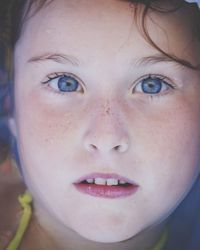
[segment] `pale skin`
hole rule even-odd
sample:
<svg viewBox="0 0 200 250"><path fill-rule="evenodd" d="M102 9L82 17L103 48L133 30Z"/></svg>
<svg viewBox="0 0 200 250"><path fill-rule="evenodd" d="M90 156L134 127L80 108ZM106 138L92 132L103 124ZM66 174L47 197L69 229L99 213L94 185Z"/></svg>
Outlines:
<svg viewBox="0 0 200 250"><path fill-rule="evenodd" d="M10 119L10 125L17 140L25 181L34 198L34 206L36 217L44 234L35 232L33 226L21 249L26 248L30 239L42 237L44 246L48 242L50 237L58 249L103 249L149 249L158 239L162 230L162 223L187 194L199 173L200 123L199 72L182 66L172 61L156 61L159 52L142 37L133 20L133 13L128 3L114 0L88 1L84 0L70 1L59 0L53 2L29 19L16 45L14 65L15 73L15 116ZM188 46L191 41L191 22L184 23L183 16L190 13L184 9L176 13L164 16L151 15L161 28L149 21L149 30L156 43L162 48L166 48L168 53L174 53L195 64L198 64L199 43L195 40ZM90 172L115 173L128 177L138 183L139 188L135 195L119 199L107 199L86 195L78 192L73 185L74 181ZM55 82L47 80L56 74L70 75L78 79L79 85L77 92L61 93L55 88ZM141 92L140 81L151 74L164 77L167 84L163 83L161 92L153 95ZM144 59L148 56L154 59L150 61ZM63 55L68 59L63 61ZM166 33L170 34L167 40Z"/></svg>

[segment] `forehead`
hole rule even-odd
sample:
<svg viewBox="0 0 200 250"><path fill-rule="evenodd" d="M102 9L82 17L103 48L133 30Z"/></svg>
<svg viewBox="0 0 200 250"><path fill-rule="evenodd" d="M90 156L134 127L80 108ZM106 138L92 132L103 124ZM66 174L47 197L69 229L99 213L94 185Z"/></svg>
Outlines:
<svg viewBox="0 0 200 250"><path fill-rule="evenodd" d="M121 2L122 1L105 1L99 0L95 1L79 0L72 1L56 0L42 9L26 22L20 41L32 41L31 35L34 34L34 42L41 43L41 40L45 42L45 46L49 48L53 47L55 41L61 45L67 45L67 47L87 47L90 41L90 47L95 39L95 44L103 44L105 43L112 48L112 45L106 42L112 37L117 39L120 43L124 42L124 38L127 38L131 30L132 18L132 12L129 5ZM72 42L76 38L76 43ZM129 27L126 27L127 23Z"/></svg>
<svg viewBox="0 0 200 250"><path fill-rule="evenodd" d="M142 37L134 18L134 8L128 1L108 0L97 0L93 1L85 0L56 0L47 5L35 14L24 24L24 28L21 36L17 44L16 48L23 47L24 54L30 54L41 53L45 50L57 50L65 48L78 54L82 49L94 52L98 54L99 48L106 48L106 53L113 54L123 50L124 47L131 49L137 58L148 52L152 54L156 50ZM174 12L163 14L156 12L150 12L147 17L147 28L150 36L156 44L168 53L174 54L178 57L192 61L195 65L199 58L199 43L194 37L192 33L192 24L189 18L185 19L185 15L190 16L191 14L189 9L183 8L181 10Z"/></svg>

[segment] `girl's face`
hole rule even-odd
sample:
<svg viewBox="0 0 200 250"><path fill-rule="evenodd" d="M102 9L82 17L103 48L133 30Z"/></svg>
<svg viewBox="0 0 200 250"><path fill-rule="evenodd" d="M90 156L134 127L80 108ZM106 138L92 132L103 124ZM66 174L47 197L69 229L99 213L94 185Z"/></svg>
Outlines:
<svg viewBox="0 0 200 250"><path fill-rule="evenodd" d="M17 139L24 177L35 199L36 210L45 212L47 221L55 220L67 229L71 229L91 240L105 242L122 241L135 235L146 228L163 220L169 215L187 194L199 172L200 126L200 74L164 57L143 38L137 28L129 3L115 0L99 0L95 1L79 0L61 0L53 2L37 13L25 23L22 34L16 46L14 66L15 74L15 114L13 130ZM177 56L196 64L199 50L197 41L191 39L191 25L184 16L189 15L189 11L184 9L177 12L165 15L152 13L148 23L148 31L158 46ZM113 186L120 180L135 184ZM84 185L74 184L87 179ZM96 184L88 184L95 180Z"/></svg>

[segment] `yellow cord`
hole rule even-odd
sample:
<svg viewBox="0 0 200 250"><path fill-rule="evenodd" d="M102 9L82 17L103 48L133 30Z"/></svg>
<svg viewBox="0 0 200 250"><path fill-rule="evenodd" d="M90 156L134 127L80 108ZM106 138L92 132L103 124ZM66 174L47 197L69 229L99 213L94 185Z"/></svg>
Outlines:
<svg viewBox="0 0 200 250"><path fill-rule="evenodd" d="M157 243L152 249L153 250L162 250L164 247L166 243L167 239L167 230L165 230L161 236L161 237Z"/></svg>
<svg viewBox="0 0 200 250"><path fill-rule="evenodd" d="M31 194L27 191L24 194L19 196L18 199L23 209L23 213L16 233L14 237L11 241L6 249L7 250L17 250L23 238L25 232L29 224L31 218L32 212L31 204L32 200Z"/></svg>

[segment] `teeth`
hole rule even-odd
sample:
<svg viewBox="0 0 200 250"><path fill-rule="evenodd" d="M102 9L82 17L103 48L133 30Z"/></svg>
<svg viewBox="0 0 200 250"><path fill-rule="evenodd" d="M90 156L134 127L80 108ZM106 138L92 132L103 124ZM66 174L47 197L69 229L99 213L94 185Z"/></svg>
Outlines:
<svg viewBox="0 0 200 250"><path fill-rule="evenodd" d="M106 185L106 179L100 178L95 178L94 182L96 183L94 184L101 185Z"/></svg>
<svg viewBox="0 0 200 250"><path fill-rule="evenodd" d="M94 179L87 179L86 181L90 184L94 183Z"/></svg>
<svg viewBox="0 0 200 250"><path fill-rule="evenodd" d="M86 182L89 184L103 185L112 186L121 184L122 185L126 184L128 182L122 181L124 180L119 180L112 178L105 179L103 178L93 178L95 179L90 178L85 180L87 181Z"/></svg>
<svg viewBox="0 0 200 250"><path fill-rule="evenodd" d="M122 180L121 181L120 179L119 184L126 184L126 182Z"/></svg>
<svg viewBox="0 0 200 250"><path fill-rule="evenodd" d="M109 178L111 179L107 179L107 185L110 186L114 185L118 185L118 180L116 179Z"/></svg>

